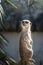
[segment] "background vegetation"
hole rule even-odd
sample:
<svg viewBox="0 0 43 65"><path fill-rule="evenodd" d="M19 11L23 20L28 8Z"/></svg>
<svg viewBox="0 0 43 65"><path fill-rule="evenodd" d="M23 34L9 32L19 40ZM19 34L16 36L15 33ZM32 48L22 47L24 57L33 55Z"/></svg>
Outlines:
<svg viewBox="0 0 43 65"><path fill-rule="evenodd" d="M1 31L0 34L0 64L3 65L16 65L16 61L12 59L12 58L8 56L6 52L4 51L3 46L5 49L5 44L7 47L8 42L9 43L7 39L1 34ZM6 12L4 10L1 4L0 7L0 12L1 10L0 15L0 30L2 27L3 31L5 28L4 27L3 20L8 16ZM7 3L15 8L18 8L9 0L5 0L6 3L7 1Z"/></svg>

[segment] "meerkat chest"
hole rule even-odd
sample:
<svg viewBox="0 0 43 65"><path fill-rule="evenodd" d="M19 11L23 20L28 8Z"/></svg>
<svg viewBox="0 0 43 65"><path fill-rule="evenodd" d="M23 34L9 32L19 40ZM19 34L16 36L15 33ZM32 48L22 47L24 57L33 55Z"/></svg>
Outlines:
<svg viewBox="0 0 43 65"><path fill-rule="evenodd" d="M24 46L29 47L31 48L32 46L32 41L31 34L29 33L24 33L26 34L21 34L20 43L20 45L24 47Z"/></svg>
<svg viewBox="0 0 43 65"><path fill-rule="evenodd" d="M28 41L29 40L33 40L31 38L31 34L27 33L21 35L21 40Z"/></svg>

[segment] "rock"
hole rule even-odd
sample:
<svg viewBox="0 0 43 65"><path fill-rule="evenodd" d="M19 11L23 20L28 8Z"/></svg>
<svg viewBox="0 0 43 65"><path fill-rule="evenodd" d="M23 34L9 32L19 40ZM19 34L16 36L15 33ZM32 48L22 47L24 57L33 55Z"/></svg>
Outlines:
<svg viewBox="0 0 43 65"><path fill-rule="evenodd" d="M26 0L28 1L24 0L26 1L22 0L15 0L17 1L13 0L15 1L11 0L11 2L12 2L19 8L16 9L12 7L12 6L5 2L5 0L2 0L2 4L1 2L3 8L5 12L8 16L6 19L6 16L4 20L3 24L4 22L3 28L7 31L20 31L19 25L20 25L19 21L21 21L23 19L29 19L32 23L32 31L43 31L42 27L43 29L43 3L42 5L43 2L42 0L41 0L42 2L42 4L40 1L36 0L28 0L30 1ZM0 30L3 30L1 25ZM13 13L13 14L12 15L12 13ZM3 16L4 16L4 15L3 14Z"/></svg>
<svg viewBox="0 0 43 65"><path fill-rule="evenodd" d="M40 13L36 19L35 22L36 27L36 31L43 31L43 13Z"/></svg>
<svg viewBox="0 0 43 65"><path fill-rule="evenodd" d="M19 22L21 19L20 15L21 17L21 15L17 13L16 14L12 13L3 21L5 22L3 22L5 30L8 31L20 31L18 30L19 28Z"/></svg>

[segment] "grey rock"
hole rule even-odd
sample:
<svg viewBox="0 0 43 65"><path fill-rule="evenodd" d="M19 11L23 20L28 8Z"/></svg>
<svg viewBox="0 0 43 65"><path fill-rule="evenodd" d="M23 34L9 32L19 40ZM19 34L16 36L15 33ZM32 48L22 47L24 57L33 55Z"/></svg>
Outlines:
<svg viewBox="0 0 43 65"><path fill-rule="evenodd" d="M36 31L43 31L43 13L40 13L38 17L36 18L35 23L36 27Z"/></svg>
<svg viewBox="0 0 43 65"><path fill-rule="evenodd" d="M16 14L12 13L4 20L3 24L4 23L5 30L8 31L19 31L19 22L21 19L20 15L21 17L21 15L17 13Z"/></svg>
<svg viewBox="0 0 43 65"><path fill-rule="evenodd" d="M36 0L32 1L34 0L30 1L32 0L27 1L29 0L25 1L27 0L23 1L25 0L18 0L14 1L16 0L10 0L19 8L15 9L10 5L3 0L2 1L2 3L1 3L4 10L7 14L8 16L9 17L5 18L3 23L4 23L3 27L4 27L6 31L19 31L20 29L19 25L20 25L19 21L21 21L23 19L29 19L32 23L32 31L43 31L43 5L40 1ZM0 30L2 27L1 25ZM41 1L43 2L42 0Z"/></svg>

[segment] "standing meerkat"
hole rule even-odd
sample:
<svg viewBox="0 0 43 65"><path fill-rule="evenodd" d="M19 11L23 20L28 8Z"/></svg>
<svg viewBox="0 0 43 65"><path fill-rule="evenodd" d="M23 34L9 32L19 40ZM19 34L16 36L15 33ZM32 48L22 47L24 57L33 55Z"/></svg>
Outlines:
<svg viewBox="0 0 43 65"><path fill-rule="evenodd" d="M31 60L33 55L32 43L31 32L31 22L28 20L22 20L21 23L21 27L22 29L20 39L19 45L19 49L21 60L26 61L26 62Z"/></svg>

